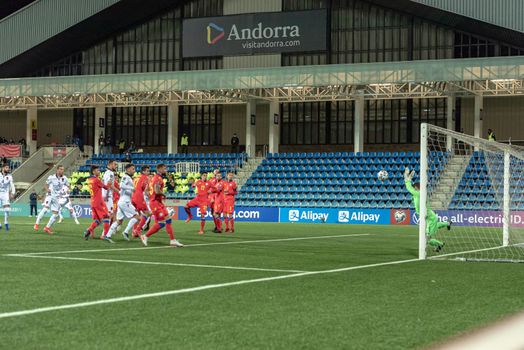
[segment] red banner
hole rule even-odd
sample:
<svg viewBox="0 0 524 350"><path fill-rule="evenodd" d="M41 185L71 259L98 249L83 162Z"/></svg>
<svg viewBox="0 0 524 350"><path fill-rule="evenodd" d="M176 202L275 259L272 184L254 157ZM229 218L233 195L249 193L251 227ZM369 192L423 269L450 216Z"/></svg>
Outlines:
<svg viewBox="0 0 524 350"><path fill-rule="evenodd" d="M11 145L0 145L0 156L3 157L9 158L20 157L21 155L21 145L15 145L9 144Z"/></svg>

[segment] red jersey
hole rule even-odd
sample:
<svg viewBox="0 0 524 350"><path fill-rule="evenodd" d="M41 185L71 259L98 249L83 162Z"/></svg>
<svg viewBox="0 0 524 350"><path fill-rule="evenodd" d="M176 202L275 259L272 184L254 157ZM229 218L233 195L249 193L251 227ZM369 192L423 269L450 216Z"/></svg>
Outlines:
<svg viewBox="0 0 524 350"><path fill-rule="evenodd" d="M237 193L237 186L235 182L233 181L225 181L223 185L223 189L224 197L225 200L232 199L234 199L234 197Z"/></svg>
<svg viewBox="0 0 524 350"><path fill-rule="evenodd" d="M201 199L206 198L206 200L209 194L210 193L208 193L212 186L211 185L208 181L197 180L193 185L197 190L197 197Z"/></svg>
<svg viewBox="0 0 524 350"><path fill-rule="evenodd" d="M105 203L103 199L102 193L102 189L107 189L110 187L108 186L103 184L103 182L97 177L93 175L93 176L89 177L87 181L91 198L91 207L98 207L102 206L105 207Z"/></svg>
<svg viewBox="0 0 524 350"><path fill-rule="evenodd" d="M144 196L144 192L148 189L149 177L146 175L142 174L137 177L136 177L134 181L135 191L132 196L132 201L136 203L140 203L145 200Z"/></svg>
<svg viewBox="0 0 524 350"><path fill-rule="evenodd" d="M217 179L213 177L209 180L206 182L210 184L210 188L213 189L214 189L217 183ZM214 190L213 192L208 195L210 201L214 201L216 197L216 194Z"/></svg>
<svg viewBox="0 0 524 350"><path fill-rule="evenodd" d="M159 174L156 174L153 178L150 184L150 194L151 192L150 200L153 202L157 202L162 203L162 199L164 198L163 190L164 186L164 182L162 178ZM155 185L158 185L160 190L161 194L157 194L155 191Z"/></svg>
<svg viewBox="0 0 524 350"><path fill-rule="evenodd" d="M224 191L223 193L225 181L223 180L219 180L221 181L216 181L216 183L214 187L215 201L223 201L224 197Z"/></svg>
<svg viewBox="0 0 524 350"><path fill-rule="evenodd" d="M115 205L118 201L120 197L119 190L120 192L120 186L116 177L115 178L114 185L118 192L114 191L113 194L113 201Z"/></svg>

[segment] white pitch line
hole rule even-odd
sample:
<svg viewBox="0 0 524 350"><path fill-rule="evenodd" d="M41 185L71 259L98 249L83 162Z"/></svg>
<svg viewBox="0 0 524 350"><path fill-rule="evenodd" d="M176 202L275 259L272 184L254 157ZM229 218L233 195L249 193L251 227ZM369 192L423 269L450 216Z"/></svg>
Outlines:
<svg viewBox="0 0 524 350"><path fill-rule="evenodd" d="M92 301L73 304L69 304L46 307L10 312L0 313L0 319L9 318L47 312L85 307L129 301L150 298L160 297L172 295L192 293L200 291L227 287L273 281L306 276L326 274L342 272L376 267L401 264L422 261L418 259L410 259L408 260L403 260L357 266L328 270L297 273L271 277L243 280L217 284L206 285L197 287L180 289L160 292L151 293L104 299Z"/></svg>
<svg viewBox="0 0 524 350"><path fill-rule="evenodd" d="M499 246L488 248L473 250L458 252L445 254L428 257L428 259L432 259L437 260L444 257L453 256L464 254L480 252L495 250L517 246L522 244L511 244L513 245L503 246Z"/></svg>
<svg viewBox="0 0 524 350"><path fill-rule="evenodd" d="M273 272L291 272L295 273L308 272L303 270L272 269L261 268L228 266L218 265L193 264L187 263L177 263L159 262L137 261L130 260L108 259L89 258L69 257L50 256L32 255L25 255L22 254L18 255L10 255L11 257L32 258L66 260L86 261L105 262L127 263L130 264L157 265L188 267L211 268L219 269L242 270L256 271Z"/></svg>
<svg viewBox="0 0 524 350"><path fill-rule="evenodd" d="M277 239L257 240L248 240L224 242L202 243L190 244L184 246L186 247L198 247L203 246L226 245L244 244L259 243L274 242L289 241L308 240L351 237L368 236L371 234L350 234L348 235L313 236L311 237L297 237ZM43 252L11 254L4 254L4 256L36 255L53 255L58 254L81 253L100 252L123 251L140 250L173 248L169 246L160 246L156 247L143 247L121 248L95 249L64 251Z"/></svg>

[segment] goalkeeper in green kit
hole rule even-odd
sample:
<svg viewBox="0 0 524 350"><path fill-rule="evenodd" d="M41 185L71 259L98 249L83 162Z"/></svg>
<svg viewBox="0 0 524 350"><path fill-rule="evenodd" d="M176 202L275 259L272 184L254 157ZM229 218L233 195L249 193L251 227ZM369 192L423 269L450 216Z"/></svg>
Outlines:
<svg viewBox="0 0 524 350"><path fill-rule="evenodd" d="M436 239L434 237L439 229L446 228L450 230L452 225L451 221L445 222L439 222L437 214L430 208L429 204L427 204L426 229L426 234L429 240L428 243L431 246L435 248L435 252L440 252L444 246L444 242ZM415 173L414 170L410 172L409 168L405 168L404 177L406 188L412 196L413 203L417 214L420 215L420 198L419 183L413 184L411 183Z"/></svg>

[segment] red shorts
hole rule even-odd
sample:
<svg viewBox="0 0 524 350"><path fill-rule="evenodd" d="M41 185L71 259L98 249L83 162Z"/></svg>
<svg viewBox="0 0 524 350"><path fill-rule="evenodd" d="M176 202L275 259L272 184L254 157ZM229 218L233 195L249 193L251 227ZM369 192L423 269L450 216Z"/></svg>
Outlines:
<svg viewBox="0 0 524 350"><path fill-rule="evenodd" d="M100 221L109 217L109 213L107 208L104 203L104 205L99 206L95 207L92 207L92 216L93 220L98 220Z"/></svg>
<svg viewBox="0 0 524 350"><path fill-rule="evenodd" d="M169 215L167 209L163 203L155 201L151 201L150 204L152 215L154 215L156 221L164 221L168 216Z"/></svg>
<svg viewBox="0 0 524 350"><path fill-rule="evenodd" d="M223 203L223 213L226 214L233 214L235 209L235 203L234 198L232 199L225 199Z"/></svg>
<svg viewBox="0 0 524 350"><path fill-rule="evenodd" d="M213 205L214 213L218 213L219 214L223 212L224 208L224 204L223 200L215 200L214 204Z"/></svg>
<svg viewBox="0 0 524 350"><path fill-rule="evenodd" d="M140 212L150 211L149 210L149 209L145 200L144 200L137 202L133 200L132 199L132 203L136 210Z"/></svg>
<svg viewBox="0 0 524 350"><path fill-rule="evenodd" d="M208 208L209 203L208 202L208 198L206 197L203 198L199 197L195 197L195 198L191 200L187 203L187 207L189 208L198 207L200 211L200 213L206 213Z"/></svg>

